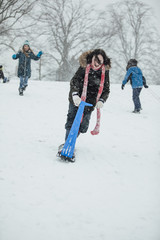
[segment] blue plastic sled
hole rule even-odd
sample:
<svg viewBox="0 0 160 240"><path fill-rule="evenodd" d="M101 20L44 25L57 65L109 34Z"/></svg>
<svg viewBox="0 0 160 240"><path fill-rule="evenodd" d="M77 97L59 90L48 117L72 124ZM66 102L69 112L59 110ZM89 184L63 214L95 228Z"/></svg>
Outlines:
<svg viewBox="0 0 160 240"><path fill-rule="evenodd" d="M87 103L83 101L81 101L73 123L69 134L67 139L61 152L61 155L64 156L69 157L67 158L72 158L74 152L75 146L76 141L80 125L83 113L85 106L90 106L90 107L94 105Z"/></svg>

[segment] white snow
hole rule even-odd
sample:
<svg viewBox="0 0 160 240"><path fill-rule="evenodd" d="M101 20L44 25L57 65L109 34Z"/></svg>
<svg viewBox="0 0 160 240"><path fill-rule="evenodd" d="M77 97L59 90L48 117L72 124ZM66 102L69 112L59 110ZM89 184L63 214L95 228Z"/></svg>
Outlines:
<svg viewBox="0 0 160 240"><path fill-rule="evenodd" d="M160 86L152 86L148 89L143 89L141 94L142 110L141 114L133 114L132 91L128 84L123 92L119 85L111 85L110 97L102 109L101 130L99 136L93 136L89 133L94 127L96 119L96 112L93 113L88 133L80 136L76 144L76 163L64 163L56 160L57 146L64 142L65 131L64 127L68 106L68 99L69 83L29 81L29 85L23 97L18 95L18 79L5 84L0 81L0 240L112 240L160 240L160 123L160 99L154 97L154 93L160 97Z"/></svg>

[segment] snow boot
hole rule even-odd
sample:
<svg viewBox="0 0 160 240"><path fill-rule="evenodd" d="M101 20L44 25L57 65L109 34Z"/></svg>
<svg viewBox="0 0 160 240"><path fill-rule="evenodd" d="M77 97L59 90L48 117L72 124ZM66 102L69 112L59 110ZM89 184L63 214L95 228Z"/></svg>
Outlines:
<svg viewBox="0 0 160 240"><path fill-rule="evenodd" d="M24 85L26 86L23 86L23 91L25 91L28 85Z"/></svg>
<svg viewBox="0 0 160 240"><path fill-rule="evenodd" d="M19 95L22 96L23 96L23 89L21 88L19 88Z"/></svg>
<svg viewBox="0 0 160 240"><path fill-rule="evenodd" d="M3 83L6 83L7 82L7 78L5 77L4 76Z"/></svg>
<svg viewBox="0 0 160 240"><path fill-rule="evenodd" d="M135 113L140 113L140 109L136 109L132 112Z"/></svg>
<svg viewBox="0 0 160 240"><path fill-rule="evenodd" d="M71 158L61 155L61 152L63 148L64 144L61 144L58 148L58 150L57 157L61 158L59 159L65 162L75 162L75 152L72 157L73 158Z"/></svg>

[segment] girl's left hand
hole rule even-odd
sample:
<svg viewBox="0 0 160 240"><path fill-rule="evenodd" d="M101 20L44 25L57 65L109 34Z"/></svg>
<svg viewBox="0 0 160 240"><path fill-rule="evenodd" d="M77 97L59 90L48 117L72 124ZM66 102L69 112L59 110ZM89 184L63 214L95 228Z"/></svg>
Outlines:
<svg viewBox="0 0 160 240"><path fill-rule="evenodd" d="M98 101L96 105L96 108L100 109L101 108L102 108L104 103L102 101Z"/></svg>
<svg viewBox="0 0 160 240"><path fill-rule="evenodd" d="M39 51L37 55L37 57L42 57L40 56L44 53L41 51Z"/></svg>

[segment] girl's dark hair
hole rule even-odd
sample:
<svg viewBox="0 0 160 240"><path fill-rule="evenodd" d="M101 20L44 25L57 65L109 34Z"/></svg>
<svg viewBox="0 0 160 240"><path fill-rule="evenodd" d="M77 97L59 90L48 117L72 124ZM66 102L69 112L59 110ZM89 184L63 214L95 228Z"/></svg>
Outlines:
<svg viewBox="0 0 160 240"><path fill-rule="evenodd" d="M107 66L111 67L111 60L106 54L104 50L100 49L96 49L94 50L90 53L87 55L87 64L91 64L93 56L94 58L94 55L96 59L99 63L99 60L98 55L102 55L102 56L104 60L104 65L109 65Z"/></svg>

